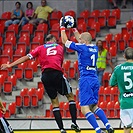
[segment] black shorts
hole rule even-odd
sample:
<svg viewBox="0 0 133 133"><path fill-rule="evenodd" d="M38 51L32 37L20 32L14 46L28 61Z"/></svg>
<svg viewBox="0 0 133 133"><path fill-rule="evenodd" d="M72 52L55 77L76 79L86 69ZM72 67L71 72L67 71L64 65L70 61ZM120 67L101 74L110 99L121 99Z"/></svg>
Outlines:
<svg viewBox="0 0 133 133"><path fill-rule="evenodd" d="M12 128L10 124L8 122L4 117L1 117L0 120L0 133L14 133Z"/></svg>
<svg viewBox="0 0 133 133"><path fill-rule="evenodd" d="M51 69L46 69L42 74L42 75L41 79L44 85L44 87L48 95L51 99L55 99L56 98L58 93L62 95L64 95L68 94L72 92L72 89L68 81L64 76L62 72L57 70Z"/></svg>

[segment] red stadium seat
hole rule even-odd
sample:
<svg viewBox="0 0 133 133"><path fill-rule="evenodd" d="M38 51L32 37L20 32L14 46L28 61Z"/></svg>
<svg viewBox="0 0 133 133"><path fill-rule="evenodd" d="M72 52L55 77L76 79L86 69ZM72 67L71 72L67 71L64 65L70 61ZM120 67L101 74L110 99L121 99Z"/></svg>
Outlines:
<svg viewBox="0 0 133 133"><path fill-rule="evenodd" d="M76 14L74 10L68 10L70 11L66 11L64 14L64 16L69 15L75 18L76 16Z"/></svg>
<svg viewBox="0 0 133 133"><path fill-rule="evenodd" d="M25 68L24 71L24 79L27 80L33 80L33 69L31 68Z"/></svg>
<svg viewBox="0 0 133 133"><path fill-rule="evenodd" d="M129 39L127 43L127 46L133 48L133 39Z"/></svg>
<svg viewBox="0 0 133 133"><path fill-rule="evenodd" d="M11 36L7 36L6 40L5 38L5 43L12 43L13 47L16 47L16 37L12 35Z"/></svg>
<svg viewBox="0 0 133 133"><path fill-rule="evenodd" d="M17 55L24 56L25 54L25 49L24 49L20 48L22 49L17 49L15 50L15 54L13 55Z"/></svg>
<svg viewBox="0 0 133 133"><path fill-rule="evenodd" d="M32 88L28 90L28 94L31 98L33 95L36 95L36 88Z"/></svg>
<svg viewBox="0 0 133 133"><path fill-rule="evenodd" d="M108 9L104 9L106 10L101 11L100 16L105 16L106 17L106 21L110 15L110 10Z"/></svg>
<svg viewBox="0 0 133 133"><path fill-rule="evenodd" d="M27 69L27 62L22 62L24 63L18 64L18 68L22 68L24 70L26 67Z"/></svg>
<svg viewBox="0 0 133 133"><path fill-rule="evenodd" d="M51 29L54 30L59 30L60 28L60 24L58 23L54 23L56 24L53 24Z"/></svg>
<svg viewBox="0 0 133 133"><path fill-rule="evenodd" d="M114 106L115 112L115 116L116 118L120 118L120 106L118 101L116 102L115 102Z"/></svg>
<svg viewBox="0 0 133 133"><path fill-rule="evenodd" d="M3 45L3 50L8 49L13 50L13 44L10 42L4 42Z"/></svg>
<svg viewBox="0 0 133 133"><path fill-rule="evenodd" d="M119 33L114 35L114 39L116 42L117 44L118 42L118 41L122 39L122 35L123 34Z"/></svg>
<svg viewBox="0 0 133 133"><path fill-rule="evenodd" d="M59 30L52 30L52 29L48 32L51 32L49 33L55 36L58 41L59 39L60 34Z"/></svg>
<svg viewBox="0 0 133 133"><path fill-rule="evenodd" d="M44 23L41 23L43 24L39 24L37 27L37 30L35 30L34 35L35 37L37 34L37 32L42 32L43 34L44 35L48 33L48 24Z"/></svg>
<svg viewBox="0 0 133 133"><path fill-rule="evenodd" d="M87 18L87 27L90 28L93 23L96 22L96 18L93 16L91 16Z"/></svg>
<svg viewBox="0 0 133 133"><path fill-rule="evenodd" d="M109 81L111 73L109 72L104 72L102 79L103 83L103 86L106 87L108 86Z"/></svg>
<svg viewBox="0 0 133 133"><path fill-rule="evenodd" d="M30 37L30 31L26 30L21 30L19 36L19 37L26 36Z"/></svg>
<svg viewBox="0 0 133 133"><path fill-rule="evenodd" d="M22 98L26 95L28 95L29 88L28 90L28 88L24 88L20 91L20 95Z"/></svg>
<svg viewBox="0 0 133 133"><path fill-rule="evenodd" d="M19 78L19 80L23 78L23 69L21 68L15 68L15 72L14 73L17 78L18 80Z"/></svg>
<svg viewBox="0 0 133 133"><path fill-rule="evenodd" d="M4 32L4 25L2 24L0 24L0 34L3 34Z"/></svg>
<svg viewBox="0 0 133 133"><path fill-rule="evenodd" d="M38 96L36 95L32 95L31 98L31 107L38 107Z"/></svg>
<svg viewBox="0 0 133 133"><path fill-rule="evenodd" d="M4 115L5 118L10 118L11 116L10 111L8 110L6 110L6 113Z"/></svg>
<svg viewBox="0 0 133 133"><path fill-rule="evenodd" d="M37 83L37 88L44 88L44 86L42 82L41 81Z"/></svg>
<svg viewBox="0 0 133 133"><path fill-rule="evenodd" d="M67 118L70 118L71 117L69 109L69 102L65 102L63 106L64 110L64 115L63 116Z"/></svg>
<svg viewBox="0 0 133 133"><path fill-rule="evenodd" d="M109 44L109 47L117 47L117 42L115 40L111 40Z"/></svg>
<svg viewBox="0 0 133 133"><path fill-rule="evenodd" d="M86 23L81 23L80 24L79 23L77 27L78 29L79 30L83 30L81 31L85 32L87 31L87 27Z"/></svg>
<svg viewBox="0 0 133 133"><path fill-rule="evenodd" d="M116 27L116 17L114 16L109 16L107 20L107 25L109 28L114 27Z"/></svg>
<svg viewBox="0 0 133 133"><path fill-rule="evenodd" d="M79 101L79 89L77 88L75 93L76 97L76 101Z"/></svg>
<svg viewBox="0 0 133 133"><path fill-rule="evenodd" d="M116 102L117 100L118 102L118 96L119 94L118 87L111 87L111 91L110 91L112 99L112 100Z"/></svg>
<svg viewBox="0 0 133 133"><path fill-rule="evenodd" d="M89 29L88 31L91 35L93 40L95 40L96 36L96 29L92 28L94 29Z"/></svg>
<svg viewBox="0 0 133 133"><path fill-rule="evenodd" d="M58 11L60 10L52 12L51 16L49 17L54 18L55 18L59 20L60 20L63 15L62 11Z"/></svg>
<svg viewBox="0 0 133 133"><path fill-rule="evenodd" d="M25 43L27 47L28 46L30 45L30 37L26 36L23 36L19 38L18 42L21 43L19 42L24 43Z"/></svg>
<svg viewBox="0 0 133 133"><path fill-rule="evenodd" d="M70 67L68 71L68 78L73 79L77 78L76 77L76 69L74 67Z"/></svg>
<svg viewBox="0 0 133 133"><path fill-rule="evenodd" d="M126 46L126 44L124 40L119 40L118 43L118 50L120 51L124 51Z"/></svg>
<svg viewBox="0 0 133 133"><path fill-rule="evenodd" d="M0 48L2 48L3 43L3 39L1 35L0 37Z"/></svg>
<svg viewBox="0 0 133 133"><path fill-rule="evenodd" d="M37 62L35 61L30 60L32 61L28 61L27 66L27 68L32 68L33 70L33 72L37 72L38 68L37 70Z"/></svg>
<svg viewBox="0 0 133 133"><path fill-rule="evenodd" d="M117 21L119 21L121 16L121 10L119 8L117 9L112 10L111 15L116 17Z"/></svg>
<svg viewBox="0 0 133 133"><path fill-rule="evenodd" d="M52 28L53 25L57 23L59 23L59 22L58 18L50 18L49 23L50 28Z"/></svg>
<svg viewBox="0 0 133 133"><path fill-rule="evenodd" d="M10 103L8 106L8 110L9 110L11 115L15 115L16 113L16 103L14 102Z"/></svg>
<svg viewBox="0 0 133 133"><path fill-rule="evenodd" d="M6 80L8 78L9 74L9 70L7 69L2 69L4 70L0 70L0 75L3 75L4 80Z"/></svg>
<svg viewBox="0 0 133 133"><path fill-rule="evenodd" d="M71 36L70 39L72 42L76 42L77 43L78 42L75 36Z"/></svg>
<svg viewBox="0 0 133 133"><path fill-rule="evenodd" d="M63 69L66 71L64 72L68 72L70 67L71 61L72 60L65 60L67 61L63 62Z"/></svg>
<svg viewBox="0 0 133 133"><path fill-rule="evenodd" d="M106 26L106 17L104 16L98 16L97 21L99 22L100 26L101 28L102 26L102 28Z"/></svg>
<svg viewBox="0 0 133 133"><path fill-rule="evenodd" d="M30 100L31 100L29 95L24 95L23 100L23 107L30 107Z"/></svg>
<svg viewBox="0 0 133 133"><path fill-rule="evenodd" d="M4 81L3 88L3 93L6 94L12 94L12 90L13 86L12 87L12 82L8 81Z"/></svg>
<svg viewBox="0 0 133 133"><path fill-rule="evenodd" d="M40 35L37 35L36 37L35 35L32 41L32 42L36 43L35 42L40 44L41 45L45 44L44 43L44 37Z"/></svg>
<svg viewBox="0 0 133 133"><path fill-rule="evenodd" d="M2 55L6 55L10 57L11 60L13 55L13 50L9 49L5 49L2 51Z"/></svg>
<svg viewBox="0 0 133 133"><path fill-rule="evenodd" d="M114 105L114 101L111 101L107 103L107 117L112 118L116 117L115 116Z"/></svg>
<svg viewBox="0 0 133 133"><path fill-rule="evenodd" d="M16 75L12 75L8 76L7 82L8 81L12 82L13 89L14 87L16 90L17 79Z"/></svg>
<svg viewBox="0 0 133 133"><path fill-rule="evenodd" d="M38 42L31 42L30 46L30 50L33 50L41 44Z"/></svg>
<svg viewBox="0 0 133 133"><path fill-rule="evenodd" d="M90 14L90 16L92 16L96 18L97 19L100 14L100 10L93 10Z"/></svg>
<svg viewBox="0 0 133 133"><path fill-rule="evenodd" d="M79 25L81 23L85 23L86 21L84 17L78 17L77 20L77 24Z"/></svg>
<svg viewBox="0 0 133 133"><path fill-rule="evenodd" d="M110 33L106 35L105 38L105 39L109 45L110 41L113 39L113 35L114 34Z"/></svg>
<svg viewBox="0 0 133 133"><path fill-rule="evenodd" d="M0 58L0 64L4 64L5 63L10 62L10 56L8 55L1 55Z"/></svg>
<svg viewBox="0 0 133 133"><path fill-rule="evenodd" d="M129 32L131 30L133 26L132 21L133 20L128 20L130 21L126 22L126 27L128 30Z"/></svg>
<svg viewBox="0 0 133 133"><path fill-rule="evenodd" d="M24 49L22 50L26 52L27 46L25 42L18 42L16 46L16 49Z"/></svg>
<svg viewBox="0 0 133 133"><path fill-rule="evenodd" d="M105 101L104 88L104 86L101 86L99 90L99 102Z"/></svg>
<svg viewBox="0 0 133 133"><path fill-rule="evenodd" d="M16 107L20 107L18 108L22 107L23 103L22 105L23 99L22 101L22 96L19 95L15 97L15 99Z"/></svg>
<svg viewBox="0 0 133 133"><path fill-rule="evenodd" d="M3 12L1 16L2 19L7 19L7 20L11 19L11 12L6 11L8 12Z"/></svg>
<svg viewBox="0 0 133 133"><path fill-rule="evenodd" d="M82 10L84 11L80 12L80 17L82 17L86 20L89 16L90 15L90 11L88 10Z"/></svg>
<svg viewBox="0 0 133 133"><path fill-rule="evenodd" d="M31 35L33 32L33 25L29 23L27 24L26 24L23 26L21 31L29 31Z"/></svg>
<svg viewBox="0 0 133 133"><path fill-rule="evenodd" d="M98 22L94 22L91 26L90 28L93 29L97 30L96 31L96 33L99 33L100 31L100 23Z"/></svg>
<svg viewBox="0 0 133 133"><path fill-rule="evenodd" d="M38 88L36 92L36 94L38 97L38 101L42 101L43 99L44 92L44 88Z"/></svg>
<svg viewBox="0 0 133 133"><path fill-rule="evenodd" d="M129 33L127 33L123 35L123 40L124 40L126 44L126 46L129 40L130 38L131 40L131 34Z"/></svg>
<svg viewBox="0 0 133 133"><path fill-rule="evenodd" d="M2 90L2 87L4 83L4 75L2 74L0 74L0 86ZM0 91L2 91L1 89Z"/></svg>
<svg viewBox="0 0 133 133"><path fill-rule="evenodd" d="M129 32L127 27L123 27L121 28L121 32L122 38L125 34L129 34L127 33Z"/></svg>
<svg viewBox="0 0 133 133"><path fill-rule="evenodd" d="M108 86L104 88L104 90L103 94L105 95L105 99L104 100L108 102L112 100L111 98L112 98L110 93L111 89L111 88L112 87Z"/></svg>
<svg viewBox="0 0 133 133"><path fill-rule="evenodd" d="M112 58L116 58L117 54L117 46L111 46L109 49L109 54L110 54Z"/></svg>
<svg viewBox="0 0 133 133"><path fill-rule="evenodd" d="M16 24L12 24L9 26L8 27L7 31L14 31L16 36L18 33L18 25Z"/></svg>

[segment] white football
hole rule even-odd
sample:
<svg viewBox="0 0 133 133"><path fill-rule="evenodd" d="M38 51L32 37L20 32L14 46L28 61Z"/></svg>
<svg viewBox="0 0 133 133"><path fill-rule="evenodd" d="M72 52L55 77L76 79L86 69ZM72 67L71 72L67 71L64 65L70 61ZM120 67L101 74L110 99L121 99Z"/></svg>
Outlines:
<svg viewBox="0 0 133 133"><path fill-rule="evenodd" d="M64 26L67 28L72 28L74 25L74 21L75 21L73 17L68 15L64 17ZM61 20L62 22L62 17Z"/></svg>

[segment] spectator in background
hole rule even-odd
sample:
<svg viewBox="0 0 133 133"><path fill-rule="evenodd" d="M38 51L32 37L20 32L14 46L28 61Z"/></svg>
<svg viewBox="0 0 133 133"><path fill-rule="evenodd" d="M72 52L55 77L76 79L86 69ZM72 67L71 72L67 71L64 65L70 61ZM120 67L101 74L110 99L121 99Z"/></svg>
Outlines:
<svg viewBox="0 0 133 133"><path fill-rule="evenodd" d="M101 40L98 40L96 44L98 47L98 53L97 68L97 73L101 87L102 85L102 80L103 74L106 68L106 61L107 59L108 63L112 69L112 72L114 68L112 64L110 56L105 48L103 48L103 45Z"/></svg>
<svg viewBox="0 0 133 133"><path fill-rule="evenodd" d="M7 20L5 23L5 27L7 27L12 24L19 24L19 23L22 17L23 13L24 12L20 9L21 7L21 3L19 2L17 2L15 3L16 9L13 10L11 16L11 20Z"/></svg>
<svg viewBox="0 0 133 133"><path fill-rule="evenodd" d="M32 23L34 25L41 23L47 23L47 21L49 13L51 13L55 10L51 8L52 7L47 6L47 4L46 0L41 0L41 6L38 6L35 11L34 19L29 22Z"/></svg>
<svg viewBox="0 0 133 133"><path fill-rule="evenodd" d="M28 2L26 5L27 9L25 12L25 15L21 20L19 24L19 27L21 25L22 26L26 24L32 19L34 15L34 11L32 2Z"/></svg>
<svg viewBox="0 0 133 133"><path fill-rule="evenodd" d="M117 3L116 5L117 1L118 0L112 0L114 8L113 6L113 10L114 9L118 8ZM128 0L123 0L123 6L122 7L123 9L126 8L126 1Z"/></svg>

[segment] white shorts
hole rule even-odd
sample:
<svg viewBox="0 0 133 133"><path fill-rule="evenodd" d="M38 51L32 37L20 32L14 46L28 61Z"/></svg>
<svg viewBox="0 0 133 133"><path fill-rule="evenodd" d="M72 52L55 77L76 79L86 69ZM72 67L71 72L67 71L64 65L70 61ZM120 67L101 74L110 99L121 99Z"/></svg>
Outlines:
<svg viewBox="0 0 133 133"><path fill-rule="evenodd" d="M122 122L125 127L131 127L133 122L133 109L120 109L120 118Z"/></svg>

